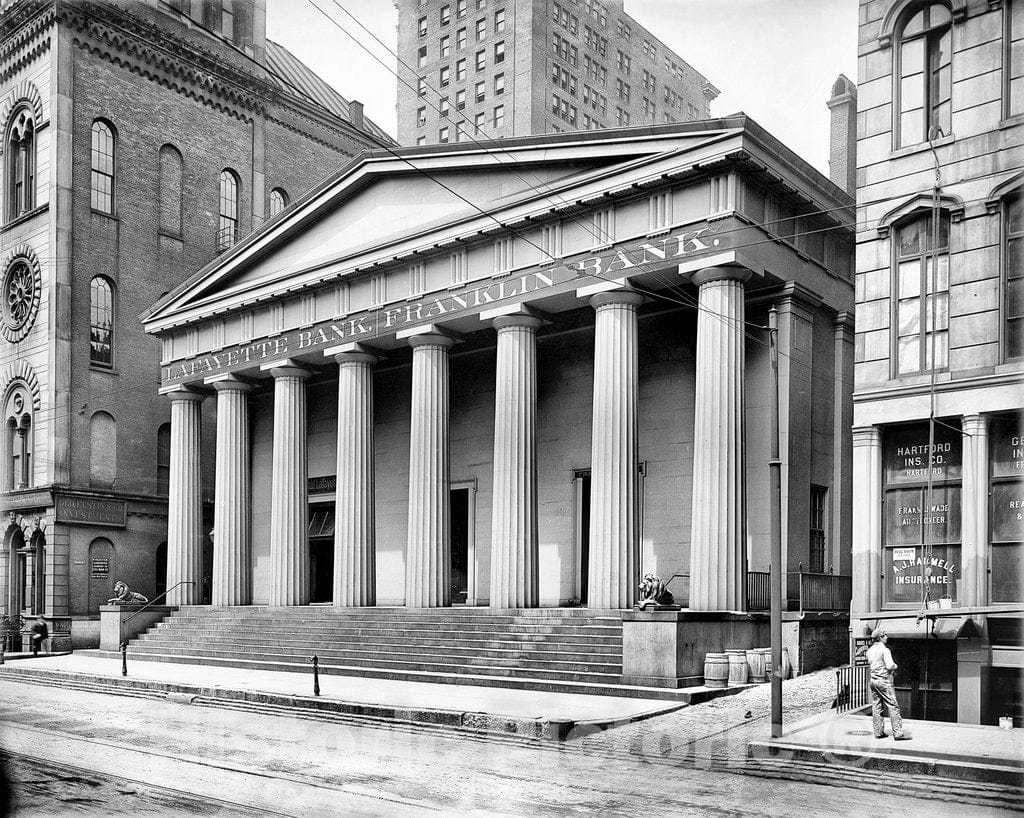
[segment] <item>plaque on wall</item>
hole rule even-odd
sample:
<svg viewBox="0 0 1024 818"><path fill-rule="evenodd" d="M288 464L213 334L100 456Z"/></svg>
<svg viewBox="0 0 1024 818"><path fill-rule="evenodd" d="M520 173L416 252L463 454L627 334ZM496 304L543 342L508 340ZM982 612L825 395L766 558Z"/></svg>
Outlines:
<svg viewBox="0 0 1024 818"><path fill-rule="evenodd" d="M70 523L119 527L126 527L127 501L121 500L76 496L57 495L55 506L55 521L59 523Z"/></svg>
<svg viewBox="0 0 1024 818"><path fill-rule="evenodd" d="M313 477L308 478L308 493L313 494L334 492L336 489L336 475Z"/></svg>

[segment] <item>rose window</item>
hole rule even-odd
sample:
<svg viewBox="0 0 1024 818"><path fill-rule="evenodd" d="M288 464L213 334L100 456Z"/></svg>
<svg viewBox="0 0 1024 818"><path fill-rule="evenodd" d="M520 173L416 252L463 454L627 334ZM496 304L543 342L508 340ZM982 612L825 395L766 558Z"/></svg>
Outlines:
<svg viewBox="0 0 1024 818"><path fill-rule="evenodd" d="M2 331L7 340L14 342L22 340L31 328L39 304L40 292L40 283L37 271L24 259L19 259L10 264L3 280L2 301L3 320Z"/></svg>

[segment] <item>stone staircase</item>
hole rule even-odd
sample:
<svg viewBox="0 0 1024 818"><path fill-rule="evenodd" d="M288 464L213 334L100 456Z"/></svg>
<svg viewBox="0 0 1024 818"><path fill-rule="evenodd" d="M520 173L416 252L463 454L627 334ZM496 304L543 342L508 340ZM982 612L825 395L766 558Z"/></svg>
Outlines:
<svg viewBox="0 0 1024 818"><path fill-rule="evenodd" d="M192 606L180 609L132 641L128 653L132 660L187 662L255 669L311 673L311 656L318 655L320 673L582 693L675 699L679 691L622 686L622 624L620 611L585 609L524 609L494 612L487 608L460 608L416 609L383 607L344 609L325 606L291 607L236 607Z"/></svg>

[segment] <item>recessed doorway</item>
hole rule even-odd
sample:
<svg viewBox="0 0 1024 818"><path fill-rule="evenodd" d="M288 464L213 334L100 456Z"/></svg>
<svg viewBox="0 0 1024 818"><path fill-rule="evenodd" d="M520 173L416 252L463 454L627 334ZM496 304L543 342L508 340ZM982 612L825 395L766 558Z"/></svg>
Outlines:
<svg viewBox="0 0 1024 818"><path fill-rule="evenodd" d="M333 599L334 535L335 523L335 513L332 505L317 505L310 507L309 516L308 535L310 554L310 604L331 603Z"/></svg>
<svg viewBox="0 0 1024 818"><path fill-rule="evenodd" d="M476 605L475 512L476 480L452 482L450 489L450 596L452 604Z"/></svg>

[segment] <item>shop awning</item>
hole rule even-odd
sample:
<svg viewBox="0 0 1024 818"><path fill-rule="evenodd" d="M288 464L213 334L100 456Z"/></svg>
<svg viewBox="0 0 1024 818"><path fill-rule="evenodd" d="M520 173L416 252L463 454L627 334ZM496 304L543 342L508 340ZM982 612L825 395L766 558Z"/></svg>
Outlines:
<svg viewBox="0 0 1024 818"><path fill-rule="evenodd" d="M959 616L929 617L918 620L916 614L911 614L905 617L881 619L874 623L874 627L882 626L891 638L927 638L950 639L979 637L982 631L971 616ZM870 618L865 618L865 622L871 622Z"/></svg>

